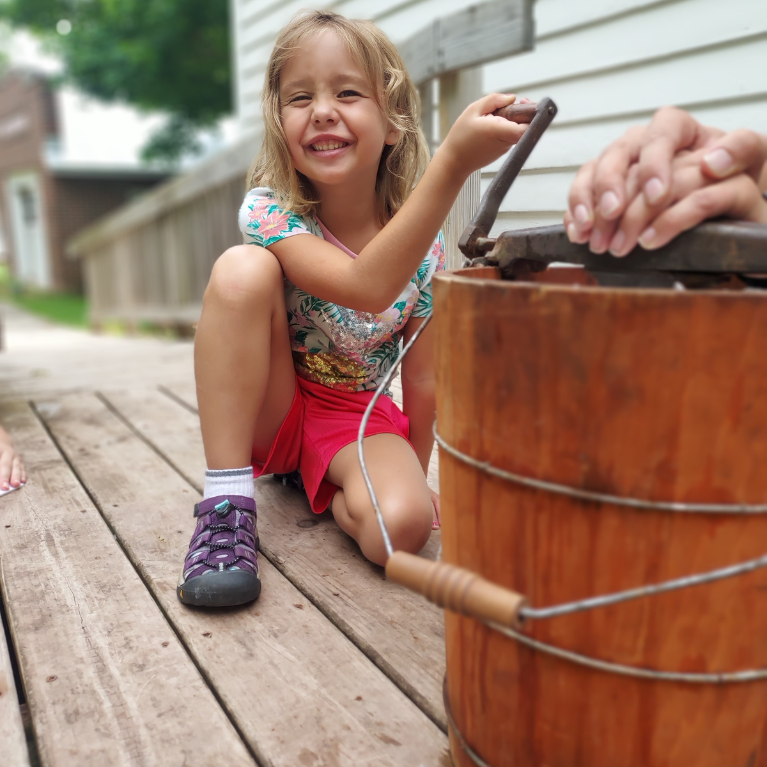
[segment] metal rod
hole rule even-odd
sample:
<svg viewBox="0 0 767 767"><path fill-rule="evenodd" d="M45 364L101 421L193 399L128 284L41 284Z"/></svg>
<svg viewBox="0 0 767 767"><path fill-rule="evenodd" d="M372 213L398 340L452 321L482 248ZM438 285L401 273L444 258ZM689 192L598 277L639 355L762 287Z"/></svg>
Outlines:
<svg viewBox="0 0 767 767"><path fill-rule="evenodd" d="M394 551L385 521L365 462L363 444L368 421L379 398L387 389L399 366L425 328L429 323L433 315L429 315L413 335L392 367L388 370L369 403L361 421L357 440L358 456L364 480L372 502L383 538L387 556L391 556Z"/></svg>

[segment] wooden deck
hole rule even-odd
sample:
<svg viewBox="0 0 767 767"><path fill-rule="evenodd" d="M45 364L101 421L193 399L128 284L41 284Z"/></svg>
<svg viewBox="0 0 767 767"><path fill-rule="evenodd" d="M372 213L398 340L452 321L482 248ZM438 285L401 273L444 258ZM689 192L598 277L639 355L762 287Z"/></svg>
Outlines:
<svg viewBox="0 0 767 767"><path fill-rule="evenodd" d="M349 765L446 767L450 764L441 691L444 668L444 631L441 611L385 579L382 569L369 563L328 515L313 516L303 496L266 478L256 481L263 590L258 602L243 608L209 612L184 606L176 599L175 586L193 527L192 506L199 499L205 466L194 396L191 343L102 337L55 328L5 307L5 350L0 357L0 419L23 453L30 478L26 488L0 498L0 583L9 632L0 635L0 767L120 765L207 767L220 764L301 767ZM434 558L440 543L435 532L423 555Z"/></svg>

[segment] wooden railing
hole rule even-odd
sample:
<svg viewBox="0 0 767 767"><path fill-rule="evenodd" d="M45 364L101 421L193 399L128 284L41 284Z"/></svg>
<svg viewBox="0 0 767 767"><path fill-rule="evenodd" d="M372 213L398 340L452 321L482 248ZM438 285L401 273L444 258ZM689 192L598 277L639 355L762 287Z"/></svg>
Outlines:
<svg viewBox="0 0 767 767"><path fill-rule="evenodd" d="M245 192L247 170L260 145L261 135L253 135L202 163L191 171L145 195L81 233L68 244L69 256L82 259L92 325L98 327L115 320L134 328L141 321L186 329L198 320L204 292L214 261L227 248L243 241L237 222L237 214Z"/></svg>

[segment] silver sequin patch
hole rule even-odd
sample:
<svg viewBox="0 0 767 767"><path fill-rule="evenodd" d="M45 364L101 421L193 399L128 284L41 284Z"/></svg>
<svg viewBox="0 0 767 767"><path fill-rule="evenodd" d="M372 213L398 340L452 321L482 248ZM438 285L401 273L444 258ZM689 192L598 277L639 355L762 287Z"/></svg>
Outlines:
<svg viewBox="0 0 767 767"><path fill-rule="evenodd" d="M386 311L396 313L396 319L386 320L381 319L381 315L356 311L340 306L336 306L339 317L333 318L323 311L321 313L328 326L324 329L335 345L335 351L361 362L368 352L378 346L384 338L396 332L401 326L403 322L403 317L398 311L390 309Z"/></svg>

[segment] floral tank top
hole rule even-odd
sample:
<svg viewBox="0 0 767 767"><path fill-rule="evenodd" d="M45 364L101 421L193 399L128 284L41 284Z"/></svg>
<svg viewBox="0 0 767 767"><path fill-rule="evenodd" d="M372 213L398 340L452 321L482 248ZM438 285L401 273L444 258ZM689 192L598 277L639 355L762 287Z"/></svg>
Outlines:
<svg viewBox="0 0 767 767"><path fill-rule="evenodd" d="M312 296L285 279L285 297L294 363L298 376L344 392L376 390L384 376L399 356L403 328L409 317L429 317L432 308L431 277L445 267L444 239L441 231L412 279L391 307L380 314L360 312ZM246 243L267 247L285 237L307 234L322 238L337 246L352 258L357 257L333 236L315 216L299 216L278 206L270 188L256 188L247 193L239 213L239 225Z"/></svg>

